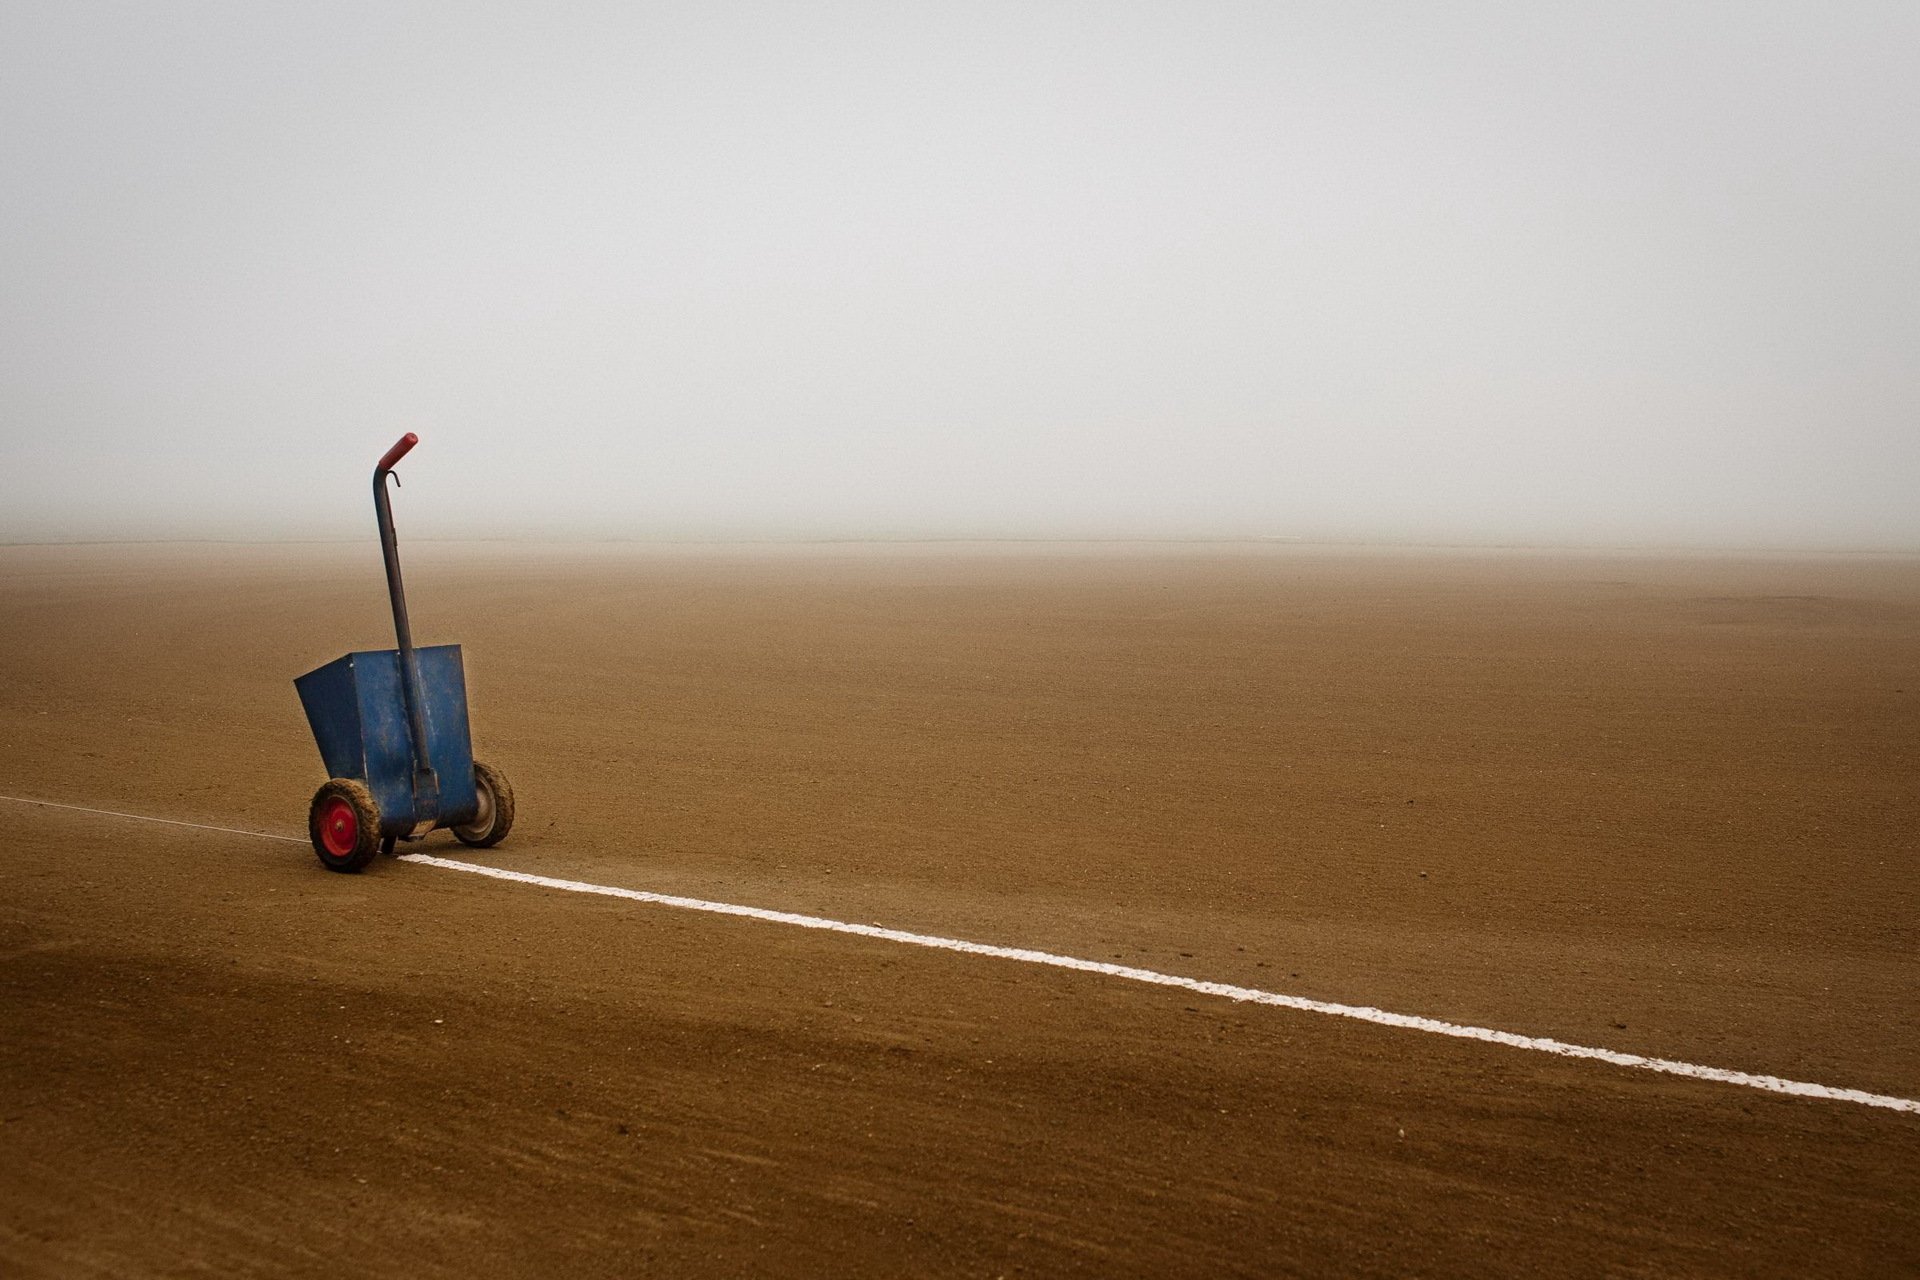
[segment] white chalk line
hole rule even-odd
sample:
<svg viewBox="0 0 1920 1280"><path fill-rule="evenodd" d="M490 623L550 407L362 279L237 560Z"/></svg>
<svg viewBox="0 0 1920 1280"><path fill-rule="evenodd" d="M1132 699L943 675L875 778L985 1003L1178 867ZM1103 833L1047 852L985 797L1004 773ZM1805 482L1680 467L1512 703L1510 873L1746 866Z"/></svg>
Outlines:
<svg viewBox="0 0 1920 1280"><path fill-rule="evenodd" d="M310 844L308 840L228 827L170 819L22 797L0 795L0 800L41 807L115 817L126 819L305 845Z"/></svg>
<svg viewBox="0 0 1920 1280"><path fill-rule="evenodd" d="M1360 1006L1323 1001L1031 949L1000 946L790 912L550 877L418 853L402 855L397 860L541 887L845 934L909 945L1091 973L1243 1002L1338 1017L1394 1028L1422 1032L1811 1099L1844 1102L1920 1115L1920 1100L1911 1099L1629 1053ZM309 841L273 834L2 795L0 800L304 845Z"/></svg>
<svg viewBox="0 0 1920 1280"><path fill-rule="evenodd" d="M841 921L828 918L554 878L423 854L408 854L400 860L543 887L848 934L905 944L1098 974L1245 1002L1341 1017L1386 1026L1460 1038L1803 1097L1848 1102L1920 1114L1920 1101L1622 1052L1387 1011L1368 1006L1345 1005L1030 949L1000 946Z"/></svg>

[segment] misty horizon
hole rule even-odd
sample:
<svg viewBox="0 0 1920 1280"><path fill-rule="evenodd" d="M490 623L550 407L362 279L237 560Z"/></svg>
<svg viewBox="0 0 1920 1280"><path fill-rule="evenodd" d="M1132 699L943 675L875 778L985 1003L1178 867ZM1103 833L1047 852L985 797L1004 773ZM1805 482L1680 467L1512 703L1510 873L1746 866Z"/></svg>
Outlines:
<svg viewBox="0 0 1920 1280"><path fill-rule="evenodd" d="M371 533L368 474L395 436L420 433L395 502L402 539L712 541L1133 540L1920 551L1919 84L1908 70L1920 12L1897 4L1538 7L990 5L953 9L477 5L454 15L424 7L334 3L294 11L69 7L10 12L0 58L7 199L0 209L0 542L357 540Z"/></svg>

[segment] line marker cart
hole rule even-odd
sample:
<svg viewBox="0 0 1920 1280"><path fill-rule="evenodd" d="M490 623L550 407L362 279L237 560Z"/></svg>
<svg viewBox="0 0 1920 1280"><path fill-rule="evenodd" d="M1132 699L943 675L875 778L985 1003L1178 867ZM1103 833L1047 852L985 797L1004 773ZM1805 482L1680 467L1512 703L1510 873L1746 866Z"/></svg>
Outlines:
<svg viewBox="0 0 1920 1280"><path fill-rule="evenodd" d="M504 838L512 827L515 811L512 788L500 770L473 758L461 650L458 645L413 647L387 488L393 466L419 441L410 431L380 459L373 474L373 492L398 648L349 653L298 678L294 682L330 778L313 797L309 814L310 841L322 865L335 872L358 872L379 852L391 853L396 840L416 840L443 826L469 847L490 847Z"/></svg>

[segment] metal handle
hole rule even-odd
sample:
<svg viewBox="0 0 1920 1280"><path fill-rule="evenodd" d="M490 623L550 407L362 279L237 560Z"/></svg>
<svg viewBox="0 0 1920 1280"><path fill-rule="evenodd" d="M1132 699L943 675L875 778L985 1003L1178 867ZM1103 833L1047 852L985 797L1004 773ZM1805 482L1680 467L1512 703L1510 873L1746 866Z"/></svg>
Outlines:
<svg viewBox="0 0 1920 1280"><path fill-rule="evenodd" d="M372 486L395 627L402 686L414 756L416 812L434 812L437 805L437 779L429 759L419 675L411 635L386 482L392 467L419 442L416 434L408 432L380 460L373 473Z"/></svg>
<svg viewBox="0 0 1920 1280"><path fill-rule="evenodd" d="M399 439L380 460L376 468L376 473L389 470L401 460L418 442L418 437L415 433L409 432Z"/></svg>
<svg viewBox="0 0 1920 1280"><path fill-rule="evenodd" d="M388 582L397 639L403 662L411 656L412 644L386 480L393 465L418 443L418 435L408 432L377 462L372 481L377 520Z"/></svg>

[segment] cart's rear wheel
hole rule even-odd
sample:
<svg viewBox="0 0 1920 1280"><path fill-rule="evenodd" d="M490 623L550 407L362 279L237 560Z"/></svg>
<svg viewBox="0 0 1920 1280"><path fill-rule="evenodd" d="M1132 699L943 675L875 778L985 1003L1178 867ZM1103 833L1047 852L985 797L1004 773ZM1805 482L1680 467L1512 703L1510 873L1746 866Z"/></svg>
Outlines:
<svg viewBox="0 0 1920 1280"><path fill-rule="evenodd" d="M470 823L452 827L453 834L465 845L480 848L489 847L504 839L512 827L515 811L513 791L504 774L490 765L477 761L474 765L474 775L479 804L474 820Z"/></svg>
<svg viewBox="0 0 1920 1280"><path fill-rule="evenodd" d="M381 842L379 810L368 788L357 780L336 778L328 781L316 793L310 806L309 825L311 843L323 866L335 872L359 872L378 852Z"/></svg>

